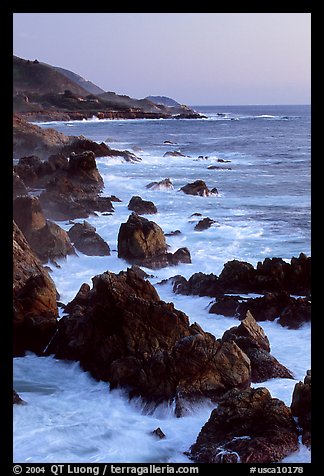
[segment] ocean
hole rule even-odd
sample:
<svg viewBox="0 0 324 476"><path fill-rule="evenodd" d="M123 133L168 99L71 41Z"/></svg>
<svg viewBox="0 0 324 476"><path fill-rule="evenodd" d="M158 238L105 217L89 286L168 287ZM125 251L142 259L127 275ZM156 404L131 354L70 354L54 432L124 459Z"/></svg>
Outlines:
<svg viewBox="0 0 324 476"><path fill-rule="evenodd" d="M218 338L229 328L237 324L236 319L207 313L211 298L173 294L171 284L160 284L161 280L180 274L188 278L196 272L220 274L226 262L235 259L247 261L254 265L268 257L279 257L288 260L302 252L311 256L311 125L310 106L192 106L195 110L207 116L203 119L175 119L97 120L37 123L43 128L52 127L68 135L82 135L99 142L105 141L113 149L130 150L141 158L141 162L129 163L118 157L97 158L97 165L105 183L103 195L115 195L123 201L114 203L115 212L111 215L98 214L87 219L111 247L111 255L107 257L91 257L79 253L60 261L60 268L52 267L52 275L63 303L70 302L83 282L91 283L91 277L108 270L114 272L124 270L130 265L117 257L117 239L119 227L129 217L128 202L134 194L154 202L158 210L157 215L143 215L159 224L166 234L179 229L181 234L166 237L172 253L184 245L190 250L192 262L154 271L143 268L154 277L149 278L163 300L170 302ZM194 442L201 428L209 417L213 405L208 401L192 407L187 415L181 418L174 417L172 405L162 405L148 412L140 398L130 401L122 390L109 391L108 383L96 381L76 363L59 361L52 357L27 356L14 359L14 388L29 405L14 407L14 462L54 462L190 463L185 453ZM272 354L293 372L294 380L275 379L252 386L266 386L272 395L290 405L294 384L303 379L311 364L311 328L309 322L296 330L285 329L275 321L261 324L270 341ZM206 197L186 195L179 188L198 179L204 180L209 189L216 187L219 194ZM310 461L310 451L300 443L300 450L283 461L300 463ZM146 185L166 178L172 181L173 189L149 190ZM200 232L193 229L198 221L206 216L215 221L209 229ZM167 437L160 441L150 433L159 426ZM181 156L164 156L169 151L181 152ZM67 231L71 225L67 222L57 222Z"/></svg>

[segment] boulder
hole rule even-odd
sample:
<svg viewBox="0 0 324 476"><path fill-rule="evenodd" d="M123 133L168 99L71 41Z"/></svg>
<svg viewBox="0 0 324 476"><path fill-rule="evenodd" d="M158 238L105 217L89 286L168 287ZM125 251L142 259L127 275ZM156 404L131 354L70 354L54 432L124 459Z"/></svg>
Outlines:
<svg viewBox="0 0 324 476"><path fill-rule="evenodd" d="M180 262L187 263L191 263L190 253L187 248L181 248L174 253L168 253L164 234L162 229L156 223L138 215L134 211L129 217L126 223L122 223L119 230L118 239L118 256L133 264L141 265L152 269L156 269L172 265L176 265Z"/></svg>
<svg viewBox="0 0 324 476"><path fill-rule="evenodd" d="M205 196L209 196L218 193L216 189L210 190L209 189L206 184L203 180L196 180L195 182L189 183L186 185L180 188L180 190L187 194L194 195Z"/></svg>
<svg viewBox="0 0 324 476"><path fill-rule="evenodd" d="M67 171L68 177L73 183L78 184L82 184L83 191L94 192L99 193L104 185L103 180L97 168L95 154L91 151L85 151L80 154L71 153L70 157Z"/></svg>
<svg viewBox="0 0 324 476"><path fill-rule="evenodd" d="M45 269L44 269L39 260L32 251L19 227L14 222L13 229L13 304L14 309L13 316L13 353L15 356L22 355L28 350L36 353L41 354L56 330L58 311L56 299L57 293L54 283Z"/></svg>
<svg viewBox="0 0 324 476"><path fill-rule="evenodd" d="M50 260L54 260L66 257L69 253L74 255L75 251L65 230L55 223L46 220L38 197L23 196L15 199L13 206L13 215L14 219L26 238L31 248L37 256L43 262Z"/></svg>
<svg viewBox="0 0 324 476"><path fill-rule="evenodd" d="M295 385L292 398L291 409L293 415L297 418L299 427L302 429L302 443L309 447L311 446L311 370L308 370L304 379L304 382L300 382Z"/></svg>
<svg viewBox="0 0 324 476"><path fill-rule="evenodd" d="M139 196L133 196L130 201L128 205L128 209L137 213L138 214L153 214L157 213L157 209L153 202L144 200Z"/></svg>
<svg viewBox="0 0 324 476"><path fill-rule="evenodd" d="M172 189L174 188L172 183L169 177L158 182L150 182L150 183L146 185L146 188L154 190L165 190Z"/></svg>
<svg viewBox="0 0 324 476"><path fill-rule="evenodd" d="M207 229L210 228L211 225L215 223L215 220L213 220L208 217L201 220L195 225L194 229L197 231L202 231Z"/></svg>
<svg viewBox="0 0 324 476"><path fill-rule="evenodd" d="M232 389L222 398L216 409L212 411L209 419L200 432L195 443L190 449L189 456L197 463L248 463L252 464L263 463L271 464L275 462L279 462L285 457L298 449L298 431L290 409L280 400L272 397L266 388L249 388L245 390Z"/></svg>
<svg viewBox="0 0 324 476"><path fill-rule="evenodd" d="M84 221L83 223L78 223L73 225L68 232L68 235L77 250L89 256L110 256L110 248L107 242L105 242L101 236L96 232L96 228L90 225L88 222Z"/></svg>
<svg viewBox="0 0 324 476"><path fill-rule="evenodd" d="M249 358L251 363L251 382L262 382L274 378L287 378L292 379L293 377L292 373L275 358L270 353L270 343L262 328L257 323L251 313L247 311L245 318L241 321L240 325L227 330L221 339L226 342L235 342Z"/></svg>
<svg viewBox="0 0 324 476"><path fill-rule="evenodd" d="M190 325L188 317L182 312L175 309L173 304L161 301L154 287L129 269L118 274L107 272L93 278L93 289L86 286L64 310L70 314L59 321L59 329L51 343L48 352L55 353L57 358L76 360L96 378L110 382L110 388L123 387L127 388L131 396L140 395L148 401L158 403L175 399L177 403L177 414L180 415L185 405L185 401L208 397L216 400L228 390L234 387L246 388L250 382L250 363L248 358L234 342L220 342L212 335L203 331L197 323Z"/></svg>

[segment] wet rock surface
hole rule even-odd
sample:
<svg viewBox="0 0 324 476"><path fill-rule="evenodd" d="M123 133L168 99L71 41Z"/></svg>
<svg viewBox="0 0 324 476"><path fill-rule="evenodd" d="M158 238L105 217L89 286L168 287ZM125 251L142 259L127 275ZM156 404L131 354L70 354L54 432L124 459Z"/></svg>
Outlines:
<svg viewBox="0 0 324 476"><path fill-rule="evenodd" d="M203 463L268 463L279 462L286 456L298 449L298 431L290 409L281 401L272 397L266 388L250 389L243 390L233 389L226 394L219 403L217 408L213 410L209 419L200 432L195 444L190 448L189 456L196 462Z"/></svg>

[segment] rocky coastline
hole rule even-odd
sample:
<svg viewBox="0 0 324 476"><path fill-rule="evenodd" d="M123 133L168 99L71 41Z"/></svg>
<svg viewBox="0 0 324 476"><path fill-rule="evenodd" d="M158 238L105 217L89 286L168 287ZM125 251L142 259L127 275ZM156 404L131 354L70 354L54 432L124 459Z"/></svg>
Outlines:
<svg viewBox="0 0 324 476"><path fill-rule="evenodd" d="M310 373L296 386L290 408L272 396L266 388L253 388L253 384L276 378L293 378L292 372L271 355L271 344L259 322L279 318L280 325L296 328L311 319L311 258L301 254L287 262L278 257L267 258L254 268L252 264L235 260L225 263L220 276L196 273L187 280L182 275L171 278L174 294L208 296L215 299L208 312L233 317L234 325L221 336L214 337L195 323L190 324L188 315L162 300L139 266L155 269L191 261L190 250L181 247L174 253L169 253L164 231L153 221L140 217L142 213L156 214L155 204L134 196L128 206L130 212L127 222L120 224L118 239L118 256L129 264L126 270L116 274L108 271L92 278L92 288L84 282L72 301L64 306L64 316L59 320L60 298L45 264L58 265L57 261L72 253L82 252L92 256L108 256L111 248L88 222L74 223L75 219L85 219L96 212L115 213L113 203L118 197L102 196L104 183L96 164L96 157L120 156L127 161L141 161L140 157L128 151L117 151L83 137L67 137L52 129L44 130L22 119L69 120L77 117L56 112L40 115L35 111L14 116L13 217L13 236L14 356L23 356L28 350L40 356L53 355L59 359L78 361L96 379L109 382L111 388L125 388L131 397L140 396L148 403L175 402L175 416L184 417L189 402L196 402L207 398L217 404L187 455L194 461L205 463L263 463L278 462L297 449L299 436L310 447ZM209 190L204 182L198 180L182 188L182 192L200 196L217 195L217 190ZM70 220L71 227L66 233L55 220ZM258 298L242 298L237 294L259 293ZM213 223L204 222L200 226L201 232ZM130 111L131 118L138 118L139 111ZM14 393L14 403L21 403L18 395ZM42 191L35 196L35 189Z"/></svg>

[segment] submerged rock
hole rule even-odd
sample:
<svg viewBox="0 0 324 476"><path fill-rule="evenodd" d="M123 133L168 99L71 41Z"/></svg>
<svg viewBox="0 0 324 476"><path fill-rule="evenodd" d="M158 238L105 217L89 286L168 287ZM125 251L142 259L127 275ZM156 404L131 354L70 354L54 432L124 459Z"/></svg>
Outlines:
<svg viewBox="0 0 324 476"><path fill-rule="evenodd" d="M195 225L194 229L197 231L202 231L207 229L211 227L211 225L215 223L215 220L213 220L208 217L201 220Z"/></svg>
<svg viewBox="0 0 324 476"><path fill-rule="evenodd" d="M59 321L59 330L52 341L49 350L59 358L76 360L96 378L109 381L111 388L120 387L127 387L132 395L140 395L149 401L157 402L177 400L177 414L180 416L184 401L206 397L216 400L228 390L234 387L246 388L250 382L250 361L235 342L220 342L212 335L203 331L197 323L190 325L188 317L182 312L175 309L173 304L161 301L155 289L149 282L139 277L131 270L117 274L107 272L93 278L93 289L85 287L64 310L70 314Z"/></svg>
<svg viewBox="0 0 324 476"><path fill-rule="evenodd" d="M234 389L223 396L216 409L212 411L209 419L200 432L195 444L191 447L189 455L195 462L202 463L270 463L279 462L285 457L298 449L298 433L296 425L290 410L281 400L272 397L266 388L249 389L243 390Z"/></svg>

